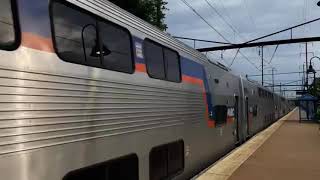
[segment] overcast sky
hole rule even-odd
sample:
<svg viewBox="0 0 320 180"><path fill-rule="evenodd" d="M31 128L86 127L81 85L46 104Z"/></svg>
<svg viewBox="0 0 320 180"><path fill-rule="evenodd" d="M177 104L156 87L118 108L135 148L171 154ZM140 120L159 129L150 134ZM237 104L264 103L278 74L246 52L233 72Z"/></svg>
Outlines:
<svg viewBox="0 0 320 180"><path fill-rule="evenodd" d="M319 0L207 0L221 15L227 23L223 21L209 4L204 0L185 0L231 43L238 43L247 41L263 35L267 34L320 17L320 8L316 5ZM167 13L166 23L168 24L168 31L171 35L218 41L226 41L211 28L180 0L168 0L168 6L169 10ZM266 65L265 73L270 73L272 67L274 67L280 72L302 71L302 66L305 61L305 51L305 44L293 44L289 45L280 45L275 56L270 65ZM239 53L231 68L236 72L240 74L262 74L252 65ZM293 37L320 36L320 21L310 25L293 30ZM237 51L236 49L223 52L223 60L221 57L221 51L207 55L229 67ZM256 64L257 67L261 66L261 59L258 48L249 48L240 50L251 61ZM285 83L285 81L301 80L303 75L295 74L296 75L276 76L276 83ZM269 62L275 50L276 46L269 46L264 49L265 61ZM309 43L308 49L316 55L320 57L320 42L315 43ZM290 38L290 32L286 32L264 40ZM197 43L197 48L217 45L211 44ZM315 69L320 69L320 61L315 60ZM271 76L265 76L266 83L271 83ZM183 41L193 47L193 42ZM255 78L251 78L261 81L261 77ZM311 58L314 55L308 54Z"/></svg>

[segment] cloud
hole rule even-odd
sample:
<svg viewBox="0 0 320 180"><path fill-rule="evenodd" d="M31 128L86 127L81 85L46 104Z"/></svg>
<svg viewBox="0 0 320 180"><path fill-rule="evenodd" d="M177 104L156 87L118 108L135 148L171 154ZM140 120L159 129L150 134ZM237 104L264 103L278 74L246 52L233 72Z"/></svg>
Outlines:
<svg viewBox="0 0 320 180"><path fill-rule="evenodd" d="M205 0L196 0L198 1L187 0L207 21L232 42L242 42L292 26L302 23L305 19L310 20L320 17L320 7L316 6L317 0L309 0L305 1L297 0L231 0L226 1L220 0L208 0L220 13L239 33L235 33L206 3ZM168 32L173 35L210 40L220 41L224 40L198 17L180 0L168 0L168 6L169 10L167 13L166 23L168 24ZM292 44L290 45L281 45L278 50L275 57L270 66L276 67L279 72L301 71L303 63L305 62L304 58L305 44ZM254 74L261 73L249 63L239 54L236 60L232 67L235 72L245 72L248 74ZM319 36L320 21L307 26L296 29L293 32L294 37L313 36ZM210 56L222 63L229 65L236 54L236 50L227 50L223 54L224 59L221 59L221 52L213 52ZM262 59L258 53L258 48L242 49L241 52L259 67ZM275 46L264 47L265 61L269 61L274 52ZM315 42L308 45L309 51L316 55L320 53L318 50L320 46L320 42ZM296 74L288 76L277 76L278 79L282 80L289 79L287 80L302 79L302 75ZM266 39L265 40L290 38L290 32L286 32ZM212 44L207 44L199 43L198 46L212 46ZM193 47L193 42L183 41ZM320 68L320 62L315 66Z"/></svg>

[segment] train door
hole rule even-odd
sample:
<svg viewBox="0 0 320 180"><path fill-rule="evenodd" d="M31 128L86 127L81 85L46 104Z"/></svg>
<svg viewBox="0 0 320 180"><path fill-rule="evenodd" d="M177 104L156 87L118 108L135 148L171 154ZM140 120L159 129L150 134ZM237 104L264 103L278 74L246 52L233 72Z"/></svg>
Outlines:
<svg viewBox="0 0 320 180"><path fill-rule="evenodd" d="M235 113L235 122L236 120L235 127L236 125L235 130L235 140L236 144L239 144L240 142L240 125L239 110L239 96L235 96L235 106L234 104L235 111L234 109Z"/></svg>
<svg viewBox="0 0 320 180"><path fill-rule="evenodd" d="M246 97L245 101L245 105L246 119L245 117L246 121L246 130L247 134L246 137L247 139L250 135L250 130L249 117L250 119L249 115L250 117L249 112L250 114L249 110L250 112L249 107L249 99L250 98Z"/></svg>

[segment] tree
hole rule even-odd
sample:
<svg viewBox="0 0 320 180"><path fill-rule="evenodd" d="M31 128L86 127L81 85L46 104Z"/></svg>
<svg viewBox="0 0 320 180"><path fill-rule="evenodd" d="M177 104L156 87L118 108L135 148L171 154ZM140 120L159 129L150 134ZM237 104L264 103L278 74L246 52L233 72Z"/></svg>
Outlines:
<svg viewBox="0 0 320 180"><path fill-rule="evenodd" d="M316 97L320 98L320 79L318 78L316 78L313 82L311 86L310 85L308 93Z"/></svg>
<svg viewBox="0 0 320 180"><path fill-rule="evenodd" d="M122 8L142 19L157 27L162 30L166 30L167 26L164 22L165 17L165 13L168 9L166 8L167 2L164 0L109 0L112 2Z"/></svg>

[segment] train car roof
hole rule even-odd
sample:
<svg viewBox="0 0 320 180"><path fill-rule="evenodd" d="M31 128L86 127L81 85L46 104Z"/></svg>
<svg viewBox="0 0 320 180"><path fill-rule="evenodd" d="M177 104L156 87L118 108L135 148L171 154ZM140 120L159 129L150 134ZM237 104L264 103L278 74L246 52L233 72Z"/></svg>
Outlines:
<svg viewBox="0 0 320 180"><path fill-rule="evenodd" d="M184 43L172 37L170 34L163 31L143 20L128 12L114 4L106 0L97 0L93 1L87 0L67 0L67 1L77 5L86 9L90 9L96 12L102 17L112 21L122 22L121 23L146 35L151 37L158 42L164 45L171 47L180 52L183 52L193 57L197 60L201 60L205 62L208 62L226 71L230 71L232 70L220 63L215 60L210 60L202 53L193 48L190 47Z"/></svg>
<svg viewBox="0 0 320 180"><path fill-rule="evenodd" d="M151 37L158 42L164 45L166 45L180 52L186 53L194 58L194 60L200 60L207 63L211 64L236 76L239 76L229 68L215 60L209 59L202 53L180 41L172 37L169 33L162 31L156 27L145 21L130 13L107 0L97 0L93 1L89 0L65 0L69 2L85 9L89 9L95 12L100 16L108 20L121 23L130 28L136 31L144 34L147 36ZM262 86L258 83L256 83L256 86L264 89L269 91L268 89Z"/></svg>

